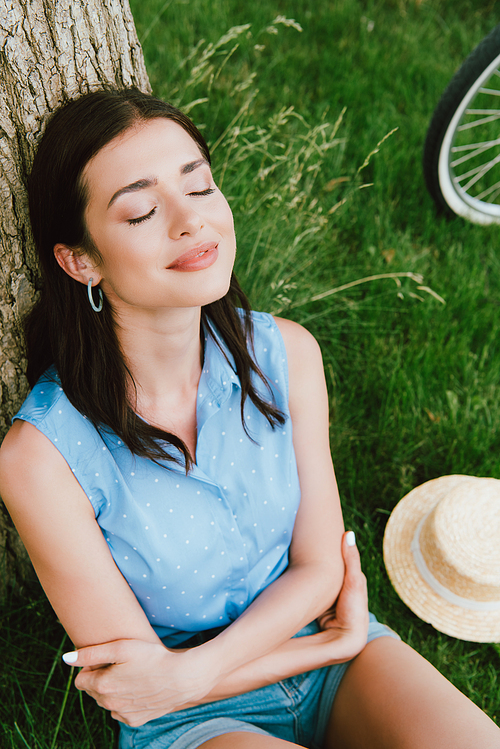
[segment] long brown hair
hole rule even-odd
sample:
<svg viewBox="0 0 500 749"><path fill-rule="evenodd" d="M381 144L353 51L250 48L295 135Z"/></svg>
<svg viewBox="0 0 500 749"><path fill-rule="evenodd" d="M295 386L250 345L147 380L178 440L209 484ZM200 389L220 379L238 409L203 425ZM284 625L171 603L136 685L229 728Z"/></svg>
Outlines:
<svg viewBox="0 0 500 749"><path fill-rule="evenodd" d="M85 253L98 262L100 255L89 234L83 217L88 198L82 176L85 166L100 149L138 122L164 117L177 122L196 142L203 156L210 162L209 150L204 138L188 117L173 106L136 89L104 89L81 96L63 105L50 118L37 150L28 184L30 215L35 243L39 254L42 282L40 298L25 320L24 326L28 361L27 376L31 387L51 364L55 365L65 392L73 406L93 422L96 428L110 427L134 453L155 460L178 461L168 450L169 445L178 448L184 457L187 472L194 460L184 442L177 436L150 425L137 416L127 400L127 382L133 380L125 362L116 333L112 307L104 297L103 310L98 315L90 307L85 286L69 277L55 259L53 249L57 242ZM209 334L213 336L212 326L216 329L230 352L241 384L241 416L244 427L243 409L247 396L273 427L284 422L284 416L276 406L267 380L252 357L252 322L248 302L233 273L228 293L221 299L202 307L202 319ZM269 401L261 397L251 380L255 375L267 385Z"/></svg>

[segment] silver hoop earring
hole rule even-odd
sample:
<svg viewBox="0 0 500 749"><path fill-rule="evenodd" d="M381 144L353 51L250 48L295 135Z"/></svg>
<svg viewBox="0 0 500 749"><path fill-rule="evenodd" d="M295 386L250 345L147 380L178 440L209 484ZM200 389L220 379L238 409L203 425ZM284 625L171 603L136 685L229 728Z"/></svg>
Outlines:
<svg viewBox="0 0 500 749"><path fill-rule="evenodd" d="M94 302L92 291L92 286L93 278L90 278L87 285L88 295L89 301L91 306L94 311L98 313L102 311L103 305L103 294L101 288L98 289L99 295L99 303L98 307Z"/></svg>

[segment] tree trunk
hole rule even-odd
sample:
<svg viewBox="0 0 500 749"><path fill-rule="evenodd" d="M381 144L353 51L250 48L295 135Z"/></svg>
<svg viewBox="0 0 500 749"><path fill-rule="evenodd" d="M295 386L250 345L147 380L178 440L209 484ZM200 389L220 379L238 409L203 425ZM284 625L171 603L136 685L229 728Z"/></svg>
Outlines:
<svg viewBox="0 0 500 749"><path fill-rule="evenodd" d="M147 92L150 87L128 0L0 0L0 341L0 439L4 435L27 393L28 385L25 375L25 361L19 329L20 320L36 298L38 282L37 263L30 231L25 185L37 140L47 116L61 101L108 83L122 87L134 85ZM29 561L4 507L0 502L0 557L3 563L0 590L25 578L30 569Z"/></svg>

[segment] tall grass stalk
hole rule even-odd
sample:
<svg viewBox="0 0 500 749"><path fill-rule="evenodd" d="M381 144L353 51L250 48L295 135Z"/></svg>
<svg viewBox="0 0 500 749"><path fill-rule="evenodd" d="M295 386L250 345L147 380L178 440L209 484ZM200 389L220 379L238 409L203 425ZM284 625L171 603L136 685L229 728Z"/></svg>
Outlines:
<svg viewBox="0 0 500 749"><path fill-rule="evenodd" d="M70 688L72 684L73 680L74 672L74 668L70 668L70 672L67 681L66 687L62 701L60 710L56 725L54 731L51 744L50 749L56 749L58 735L60 730L66 707L68 699Z"/></svg>

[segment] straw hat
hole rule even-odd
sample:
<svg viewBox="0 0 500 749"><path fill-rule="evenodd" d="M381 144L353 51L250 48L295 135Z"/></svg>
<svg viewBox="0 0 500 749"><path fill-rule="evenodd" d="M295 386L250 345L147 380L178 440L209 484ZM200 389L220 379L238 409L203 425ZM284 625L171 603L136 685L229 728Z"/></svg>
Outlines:
<svg viewBox="0 0 500 749"><path fill-rule="evenodd" d="M440 631L460 639L478 642L500 642L500 479L453 475L431 480L414 489L401 500L392 512L384 536L384 559L389 577L397 593L413 612Z"/></svg>

